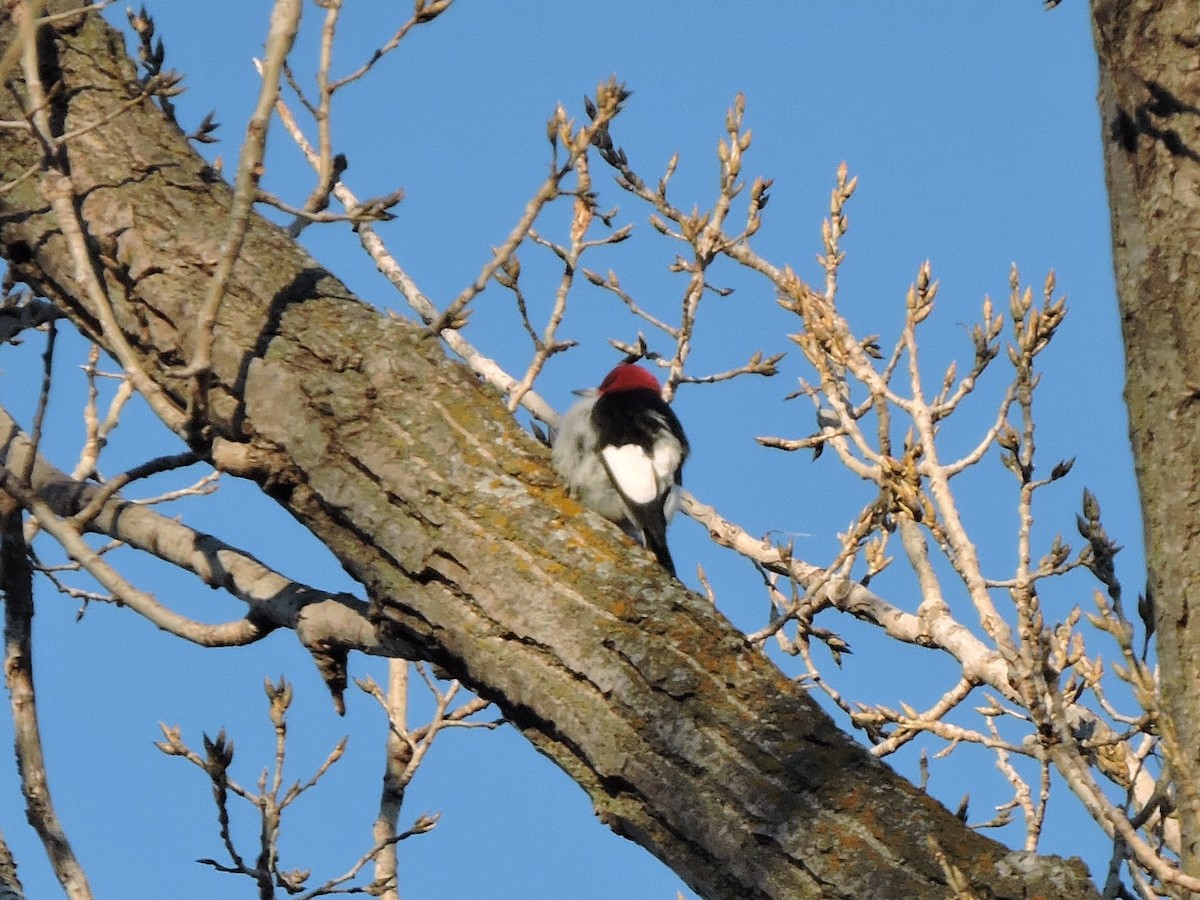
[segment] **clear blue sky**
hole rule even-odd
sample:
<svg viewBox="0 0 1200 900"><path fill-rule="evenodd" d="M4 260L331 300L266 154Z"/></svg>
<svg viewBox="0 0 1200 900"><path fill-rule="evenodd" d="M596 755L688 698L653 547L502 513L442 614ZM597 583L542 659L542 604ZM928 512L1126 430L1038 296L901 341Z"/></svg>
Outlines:
<svg viewBox="0 0 1200 900"><path fill-rule="evenodd" d="M902 316L904 292L926 258L941 281L938 311L925 336L931 360L970 362L969 328L986 293L1005 306L1011 263L1036 287L1053 267L1071 313L1044 362L1039 443L1043 464L1077 455L1075 469L1038 514L1039 537L1074 536L1073 516L1084 484L1099 495L1131 593L1141 588L1140 530L1121 391L1122 368L1095 100L1096 68L1085 2L1071 0L1049 13L1035 0L972 3L460 2L438 21L417 32L364 82L345 91L335 112L335 148L350 155L346 180L361 198L404 187L407 198L381 233L427 295L443 303L469 282L512 225L546 170L545 122L559 100L582 120L582 96L613 73L634 91L613 135L648 180L680 152L674 199L680 207L710 204L716 185L715 145L736 92L744 92L754 140L745 171L776 179L757 251L811 279L836 167L844 159L861 181L851 205L841 300L855 327L891 338ZM222 857L207 783L196 770L153 749L158 720L180 724L189 742L225 726L237 744L236 774L251 784L272 750L261 679L283 673L296 683L290 774L305 779L343 733L351 734L348 755L284 823L284 865L314 867L314 881L342 872L366 846L378 791L383 723L369 699L351 688L346 719L337 719L309 661L287 633L245 650L200 651L165 636L125 611L93 605L78 624L75 605L43 586L36 628L39 689L54 796L99 897L191 899L252 896L250 883L194 864L196 857ZM402 846L402 887L406 898L671 898L684 886L667 868L596 822L584 793L510 729L446 733L415 781L402 820L440 810L437 830ZM755 434L804 435L812 426L811 409L781 402L808 371L793 351L778 378L683 390L676 405L695 445L686 480L696 495L751 531L797 534L797 553L816 564L833 557L838 533L870 492L827 456L818 462L757 448ZM260 54L269 2L160 3L148 3L167 47L167 64L187 75L177 106L185 128L215 109L223 142L203 150L232 166L258 85L250 58ZM333 559L253 489L227 480L215 497L179 505L172 513L252 552L291 576L328 589L355 589ZM779 312L770 289L727 268L713 273L739 289L728 299L706 299L692 374L730 369L754 349L785 351L797 323ZM947 688L953 669L929 651L896 650L859 623L824 617L857 651L829 673L849 697L924 705ZM579 350L556 359L538 388L560 409L615 361L607 337L632 338L637 328L610 297L581 288L559 336L581 341ZM596 164L601 208L617 206L643 237L593 260L664 316L678 303L683 282L666 271L675 251ZM747 630L764 625L768 602L750 565L713 547L695 524L682 520L671 532L674 555L688 583L700 562L712 580L721 610ZM1014 492L995 459L963 501L986 560L998 575L1013 565ZM343 225L306 231L312 253L370 303L397 310L402 306ZM964 748L933 769L932 791L951 807L970 790L973 822L1009 795L989 756ZM17 857L30 899L57 895L10 768L0 780L0 825ZM408 5L347 3L335 57L338 74L355 67L398 26ZM131 556L126 570L138 584L184 612L214 621L239 615L237 604ZM493 290L480 299L469 339L515 369L529 354L508 298ZM1083 855L1095 874L1107 861L1106 845L1064 791L1042 846L1045 851ZM63 339L49 453L67 469L78 437L74 340ZM33 337L21 348L0 347L0 399L27 422L42 349ZM312 174L282 130L271 133L264 187L299 204L312 186ZM107 473L179 446L137 411L114 437ZM295 62L302 79L311 72L321 11L310 3ZM1063 590L1055 615L1090 601L1092 586L1082 577ZM552 286L554 266L525 250L530 285ZM350 673L383 678L381 662L355 658ZM892 760L908 777L916 777L915 751ZM982 401L971 427L991 414Z"/></svg>

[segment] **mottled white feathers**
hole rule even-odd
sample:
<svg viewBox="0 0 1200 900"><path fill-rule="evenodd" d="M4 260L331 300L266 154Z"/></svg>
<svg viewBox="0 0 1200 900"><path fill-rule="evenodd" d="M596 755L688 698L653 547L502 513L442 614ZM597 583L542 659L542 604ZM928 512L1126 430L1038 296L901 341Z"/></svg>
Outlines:
<svg viewBox="0 0 1200 900"><path fill-rule="evenodd" d="M597 445L595 430L591 426L590 419L597 397L594 392L572 406L562 418L552 449L552 465L566 482L572 495L579 499L582 504L610 520L620 523L626 514L624 501L609 479Z"/></svg>

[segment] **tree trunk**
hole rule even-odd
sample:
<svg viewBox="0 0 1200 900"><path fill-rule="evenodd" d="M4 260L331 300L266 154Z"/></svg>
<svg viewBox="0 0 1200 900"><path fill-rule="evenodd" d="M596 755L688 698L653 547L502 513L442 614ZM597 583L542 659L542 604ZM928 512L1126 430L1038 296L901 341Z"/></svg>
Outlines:
<svg viewBox="0 0 1200 900"><path fill-rule="evenodd" d="M1200 6L1194 0L1093 0L1094 36L1100 60L1100 95L1105 163L1111 211L1115 266L1127 365L1126 397L1144 518L1150 593L1154 601L1164 720L1160 730L1172 765L1183 837L1183 866L1189 874L1200 877L1200 607L1193 613L1192 604L1200 601L1200 353Z"/></svg>
<svg viewBox="0 0 1200 900"><path fill-rule="evenodd" d="M520 429L495 393L445 357L438 340L412 324L390 320L361 302L277 228L255 217L221 309L201 419L178 427L179 435L223 469L253 479L326 544L367 589L378 628L416 643L429 658L499 705L508 719L588 791L603 822L656 854L703 896L728 898L940 898L967 884L980 898L1095 896L1079 864L1018 854L972 831L841 733L813 702L704 600L665 575L645 553L567 497L549 468L547 452ZM115 320L143 370L182 415L190 382L171 373L190 359L197 313L227 225L231 191L148 101L72 139L64 150L93 265L103 281ZM50 213L46 197L63 183L33 176L0 197L0 249L19 278L63 308L78 326L113 351L114 335L103 331L105 312L80 286L61 223ZM54 82L52 118L60 134L97 123L131 96L135 75L118 35L95 15L78 24L59 24L42 42L44 80ZM26 131L0 130L0 173L6 182L39 165L43 152ZM11 92L1 93L0 119L21 119Z"/></svg>

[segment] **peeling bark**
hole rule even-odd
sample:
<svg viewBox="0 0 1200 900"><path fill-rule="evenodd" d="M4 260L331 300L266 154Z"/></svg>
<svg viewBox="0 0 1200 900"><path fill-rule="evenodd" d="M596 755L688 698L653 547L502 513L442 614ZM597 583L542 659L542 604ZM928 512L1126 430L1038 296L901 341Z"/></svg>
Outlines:
<svg viewBox="0 0 1200 900"><path fill-rule="evenodd" d="M704 896L725 898L948 897L952 877L986 898L1095 897L1081 864L1016 853L975 833L836 729L827 716L702 598L687 591L611 527L569 500L549 469L547 452L520 429L496 394L446 358L438 341L412 324L387 319L358 300L280 230L253 216L217 324L203 420L179 435L220 467L251 478L324 542L369 592L372 618L383 636L398 636L501 708L506 717L589 793L603 822L655 853ZM187 383L171 376L194 343L195 318L229 217L231 192L148 102L72 141L65 151L97 272L103 277L116 319L145 371L183 411ZM95 304L78 289L71 259L35 176L0 197L0 249L18 276L65 311L80 328L111 348ZM117 35L96 16L47 36L43 69L59 83L53 116L64 131L97 121L129 97L134 75ZM0 173L6 181L39 162L40 150L25 133L0 131ZM3 93L1 118L20 118L11 94Z"/></svg>

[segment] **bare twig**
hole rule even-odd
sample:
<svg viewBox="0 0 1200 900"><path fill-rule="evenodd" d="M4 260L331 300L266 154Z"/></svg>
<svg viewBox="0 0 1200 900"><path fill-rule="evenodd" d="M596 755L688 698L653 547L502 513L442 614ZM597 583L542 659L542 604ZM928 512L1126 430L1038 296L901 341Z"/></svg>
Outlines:
<svg viewBox="0 0 1200 900"><path fill-rule="evenodd" d="M408 304L427 325L433 323L438 317L437 307L425 296L410 275L390 253L370 223L361 223L357 230L360 242L379 270L403 296ZM444 341L476 374L506 393L511 393L519 383L494 360L482 354L455 329L440 332ZM319 164L319 157L304 136L289 108L281 100L277 105L277 110L286 129L314 168ZM558 421L558 415L539 394L531 390L522 397L521 405L539 420L553 427ZM344 183L339 182L334 189L334 194L351 215L363 205Z"/></svg>
<svg viewBox="0 0 1200 900"><path fill-rule="evenodd" d="M57 332L55 321L47 322L46 345L43 354L43 374L30 437L32 452L20 477L23 483L28 483L35 455L41 442L43 426L48 406L53 373L53 359Z"/></svg>
<svg viewBox="0 0 1200 900"><path fill-rule="evenodd" d="M272 629L250 617L216 625L202 623L176 613L160 603L152 595L136 588L84 541L80 531L71 523L57 516L51 506L20 484L7 470L0 470L0 488L16 497L20 504L38 518L41 527L62 546L63 550L118 600L160 628L174 635L203 646L239 646L254 642L266 636Z"/></svg>
<svg viewBox="0 0 1200 900"><path fill-rule="evenodd" d="M262 82L256 106L248 123L237 170L228 226L221 253L195 324L195 342L190 363L179 375L196 377L192 405L193 423L205 389L204 380L211 366L211 354L217 317L249 224L249 217L257 193L270 118L279 93L279 83L282 66L291 50L299 25L302 7L302 0L276 0L271 15L262 70Z"/></svg>
<svg viewBox="0 0 1200 900"><path fill-rule="evenodd" d="M375 883L382 886L382 900L399 900L397 856L395 841L398 832L397 825L406 787L403 775L411 756L410 744L401 737L407 733L406 717L407 713L409 663L393 659L388 665L388 684L384 703L389 727L385 747L385 761L379 809L373 828L373 835L377 845L383 848L375 860Z"/></svg>
<svg viewBox="0 0 1200 900"><path fill-rule="evenodd" d="M256 884L260 897L274 898L276 886L304 900L341 893L369 893L380 896L389 884L376 879L369 886L349 888L342 887L357 877L363 868L398 842L432 829L437 819L423 816L408 830L379 841L344 872L312 888L306 888L311 870L285 870L280 867L279 840L283 813L304 793L317 785L345 753L347 738L341 738L308 781L293 783L285 789L284 771L287 752L288 725L287 716L293 697L292 686L282 678L278 683L264 682L269 704L269 715L277 738L272 767L262 770L256 789L250 789L233 780L229 774L233 759L233 745L222 730L215 739L203 738L204 754L197 753L183 741L179 728L159 724L164 739L155 745L166 755L181 757L204 771L210 780L217 812L219 833L230 862L222 863L212 859L202 859L197 861L221 872L246 876ZM240 797L256 809L258 818L258 849L253 865L237 847L231 826L230 796Z"/></svg>
<svg viewBox="0 0 1200 900"><path fill-rule="evenodd" d="M334 647L352 648L379 655L414 658L416 650L397 639L381 637L367 618L367 603L350 596L325 592L291 581L240 550L146 508L129 505L117 495L106 501L98 512L80 525L90 530L112 535L133 547L150 552L196 575L206 584L226 590L249 605L248 621L263 634L278 626L294 629L303 644L312 651ZM28 489L45 505L49 521L66 520L87 506L101 489L72 479L38 457ZM21 471L30 448L28 439L4 409L0 407L0 473ZM69 533L78 534L68 525L62 525ZM232 623L237 629L249 627L240 623Z"/></svg>
<svg viewBox="0 0 1200 900"><path fill-rule="evenodd" d="M92 894L86 875L73 850L56 812L51 798L42 746L34 687L31 624L34 607L32 577L20 520L20 510L13 498L0 492L0 589L3 593L5 642L4 671L10 698L16 755L29 821L39 835L56 876L70 900L91 900Z"/></svg>
<svg viewBox="0 0 1200 900"><path fill-rule="evenodd" d="M335 92L346 85L363 77L386 55L395 49L409 32L416 26L430 22L451 7L453 0L417 0L413 17L402 25L383 45L376 50L368 61L352 72L329 84L330 93Z"/></svg>

